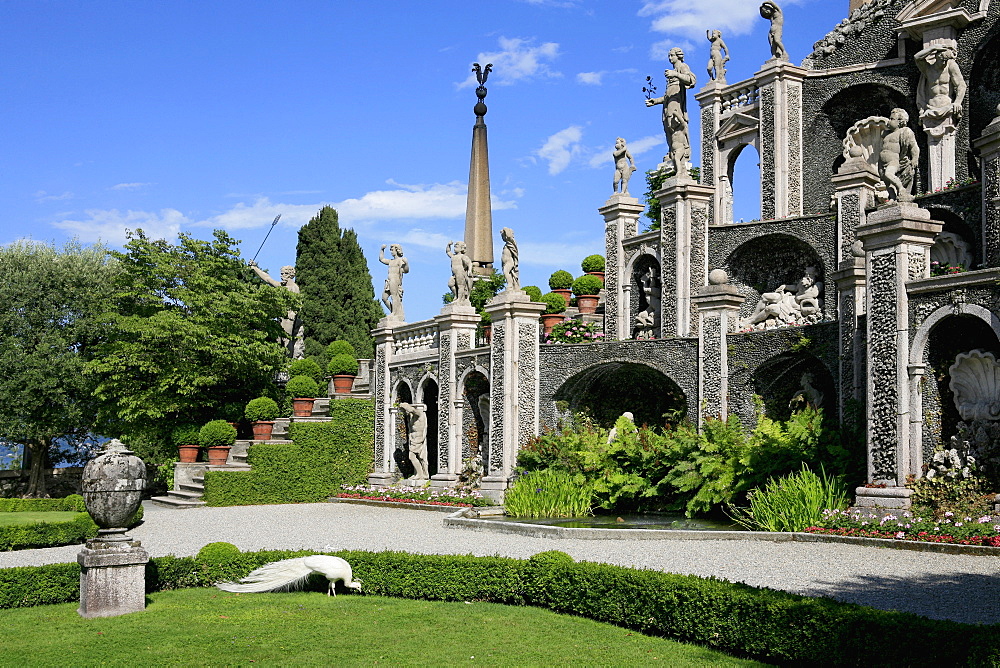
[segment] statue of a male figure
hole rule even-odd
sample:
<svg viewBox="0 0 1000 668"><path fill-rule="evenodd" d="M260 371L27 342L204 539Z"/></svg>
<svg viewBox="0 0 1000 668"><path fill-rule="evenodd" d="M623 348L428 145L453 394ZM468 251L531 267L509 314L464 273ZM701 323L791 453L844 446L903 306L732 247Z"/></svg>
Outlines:
<svg viewBox="0 0 1000 668"><path fill-rule="evenodd" d="M917 53L914 57L921 74L916 93L916 100L922 122L925 128L937 127L950 121L952 125L958 125L962 117L964 99L967 87L964 77L956 61L956 49L948 44L935 44Z"/></svg>
<svg viewBox="0 0 1000 668"><path fill-rule="evenodd" d="M613 182L613 193L621 192L625 196L629 196L628 184L632 174L637 170L633 157L628 149L624 138L618 137L613 152L613 157L615 164L615 172Z"/></svg>
<svg viewBox="0 0 1000 668"><path fill-rule="evenodd" d="M472 272L472 261L466 253L467 248L465 243L461 241L452 241L446 247L446 253L451 260L452 276L448 283L454 298L452 303L469 305L472 286L474 280Z"/></svg>
<svg viewBox="0 0 1000 668"><path fill-rule="evenodd" d="M887 133L882 137L882 146L879 158L879 165L882 178L888 189L890 198L900 202L913 202L912 190L914 182L915 167L918 163L920 151L915 134L908 126L909 116L905 110L896 107L890 114Z"/></svg>
<svg viewBox="0 0 1000 668"><path fill-rule="evenodd" d="M387 247L383 244L380 249L379 261L388 266L388 271L381 300L389 311L389 317L400 321L404 320L402 276L409 272L408 261L403 255L403 250L399 244L393 244L389 246L390 252L390 258L385 258L384 252Z"/></svg>
<svg viewBox="0 0 1000 668"><path fill-rule="evenodd" d="M761 17L770 21L770 27L768 35L769 44L772 55L772 60L786 61L790 60L788 54L783 44L783 27L784 19L783 12L774 0L767 0L761 4L759 10Z"/></svg>
<svg viewBox="0 0 1000 668"><path fill-rule="evenodd" d="M281 322L282 327L288 338L279 339L286 348L290 357L294 359L304 359L304 326L296 311L289 310ZM294 279L296 274L294 266L283 266L280 271L281 281L275 280L260 268L255 261L251 260L248 264L259 278L266 283L275 287L283 287L292 293L299 294L300 290Z"/></svg>
<svg viewBox="0 0 1000 668"><path fill-rule="evenodd" d="M723 39L721 31L717 30L707 30L706 35L710 43L710 55L707 66L707 71L711 80L714 80L721 84L726 84L726 76L727 72L725 65L730 59L728 48Z"/></svg>
<svg viewBox="0 0 1000 668"><path fill-rule="evenodd" d="M687 177L687 166L691 156L689 133L689 117L687 111L687 89L695 87L696 77L684 60L684 51L679 47L675 47L670 50L668 57L674 68L663 71L668 83L663 97L646 99L646 106L651 107L659 104L663 106L662 118L663 126L669 150L664 162L673 162L677 178Z"/></svg>
<svg viewBox="0 0 1000 668"><path fill-rule="evenodd" d="M427 430L428 426L426 411L423 407L414 406L408 403L400 402L399 407L406 415L409 458L415 470L414 479L428 480L429 476L427 461Z"/></svg>

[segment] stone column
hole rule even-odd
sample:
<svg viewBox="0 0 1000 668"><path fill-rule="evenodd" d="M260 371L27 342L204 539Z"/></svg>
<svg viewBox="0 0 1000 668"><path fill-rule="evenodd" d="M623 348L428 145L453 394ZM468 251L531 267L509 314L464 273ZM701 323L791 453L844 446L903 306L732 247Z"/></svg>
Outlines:
<svg viewBox="0 0 1000 668"><path fill-rule="evenodd" d="M438 452L437 473L431 477L432 486L451 487L457 480L461 465L461 445L462 435L461 410L455 403L463 400L461 389L457 385L455 357L457 352L474 348L476 330L481 318L472 306L453 304L444 307L440 315L435 317L439 331L438 390Z"/></svg>
<svg viewBox="0 0 1000 668"><path fill-rule="evenodd" d="M843 421L848 400L864 402L865 396L864 380L865 360L863 344L865 333L859 329L859 318L865 314L865 302L867 275L864 256L859 257L851 256L840 263L838 271L830 273L829 278L836 286L838 299L839 345L839 376L840 380L839 405L839 413Z"/></svg>
<svg viewBox="0 0 1000 668"><path fill-rule="evenodd" d="M851 248L857 238L855 230L867 222L867 209L873 208L876 202L875 197L876 188L881 182L879 175L867 161L861 158L851 158L846 161L831 179L836 189L835 195L837 205L838 227L838 243L837 262L842 262L852 257Z"/></svg>
<svg viewBox="0 0 1000 668"><path fill-rule="evenodd" d="M698 422L699 429L707 418L718 418L724 420L728 417L728 355L727 334L736 328L739 318L739 311L745 299L735 286L728 284L728 277L725 271L717 268L709 274L709 284L698 290L692 298L699 315L699 335L698 369L699 373Z"/></svg>
<svg viewBox="0 0 1000 668"><path fill-rule="evenodd" d="M392 458L395 447L396 421L392 405L392 389L389 368L394 352L393 326L397 321L386 318L381 320L373 333L375 341L375 355L372 382L372 391L375 415L374 442L374 471L368 475L368 484L380 487L392 484Z"/></svg>
<svg viewBox="0 0 1000 668"><path fill-rule="evenodd" d="M721 124L722 108L722 91L727 85L714 80L708 82L704 88L694 96L701 109L701 163L699 179L700 184L714 186L719 183L720 176L727 176L727 166L722 163L716 136ZM710 207L710 220L717 224L724 222L723 212L717 197L722 195L722 188Z"/></svg>
<svg viewBox="0 0 1000 668"><path fill-rule="evenodd" d="M982 223L981 230L984 267L1000 267L1000 115L985 128L981 137L972 143L981 155L982 174L981 184L982 196Z"/></svg>
<svg viewBox="0 0 1000 668"><path fill-rule="evenodd" d="M660 251L661 257L661 337L686 336L696 335L698 315L691 302L692 293L706 284L708 276L707 254L709 210L715 191L714 187L699 184L689 179L675 177L666 180L661 190L654 193L661 205Z"/></svg>
<svg viewBox="0 0 1000 668"><path fill-rule="evenodd" d="M488 303L485 310L491 315L492 325L490 384L490 433L489 461L484 461L484 476L480 486L484 495L499 500L509 483L519 449L539 430L539 319L545 305L535 303L522 291L504 291Z"/></svg>
<svg viewBox="0 0 1000 668"><path fill-rule="evenodd" d="M626 275L625 258L622 241L637 235L638 229L638 219L645 208L638 199L621 194L614 194L598 211L604 217L606 236L605 299L604 332L608 340L624 340L631 337L630 305L625 290L630 283L630 277Z"/></svg>
<svg viewBox="0 0 1000 668"><path fill-rule="evenodd" d="M930 249L943 224L930 219L930 213L914 204L895 204L874 212L857 232L864 246L868 276L866 301L867 325L867 379L866 402L869 481L903 488L908 474L918 474L920 469L914 470L910 444L911 379L908 370L910 339L906 282L930 276Z"/></svg>
<svg viewBox="0 0 1000 668"><path fill-rule="evenodd" d="M773 60L765 63L764 68L754 76L759 87L762 219L778 219L803 214L802 121L802 84L807 71L788 62Z"/></svg>
<svg viewBox="0 0 1000 668"><path fill-rule="evenodd" d="M77 613L86 618L115 616L144 610L145 606L145 567L150 557L138 540L103 541L99 538L90 540L78 554L77 560L81 567L80 582L80 604Z"/></svg>

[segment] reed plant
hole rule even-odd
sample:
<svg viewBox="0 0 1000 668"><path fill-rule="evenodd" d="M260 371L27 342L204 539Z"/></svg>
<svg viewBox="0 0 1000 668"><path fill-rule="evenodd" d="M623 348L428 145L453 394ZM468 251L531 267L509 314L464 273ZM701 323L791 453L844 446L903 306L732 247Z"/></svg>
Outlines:
<svg viewBox="0 0 1000 668"><path fill-rule="evenodd" d="M827 509L843 509L847 507L847 498L845 485L842 476L828 476L822 466L817 474L804 465L800 471L768 482L763 489L751 490L748 494L749 508L729 507L728 515L736 522L748 530L783 532L800 532L821 522Z"/></svg>
<svg viewBox="0 0 1000 668"><path fill-rule="evenodd" d="M528 473L519 477L507 491L504 498L505 511L508 516L527 518L554 517L575 517L592 515L592 490L590 485L582 480L582 476L575 476L563 471L547 469Z"/></svg>

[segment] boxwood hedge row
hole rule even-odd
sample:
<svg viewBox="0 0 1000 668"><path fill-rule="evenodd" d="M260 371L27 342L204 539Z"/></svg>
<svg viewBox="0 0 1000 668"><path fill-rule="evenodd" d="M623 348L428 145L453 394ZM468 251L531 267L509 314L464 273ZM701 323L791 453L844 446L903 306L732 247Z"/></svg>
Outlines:
<svg viewBox="0 0 1000 668"><path fill-rule="evenodd" d="M939 665L996 666L1000 660L1000 628L933 620L906 613L885 611L718 580L592 563L576 563L566 554L546 551L527 560L489 557L422 555L393 552L332 552L350 562L366 593L414 599L484 601L518 605L533 605L606 622L647 633L687 641L783 665L865 666L874 664L890 666ZM192 558L164 557L153 559L147 567L147 591L211 585L218 580L237 580L264 563L314 553L310 552L273 551L242 553L214 548ZM0 570L0 609L79 600L79 565L60 565ZM309 588L325 592L325 579L316 575Z"/></svg>
<svg viewBox="0 0 1000 668"><path fill-rule="evenodd" d="M0 526L0 551L50 547L81 543L97 535L98 527L86 511L82 496L73 495L62 499L0 499L0 502L23 502L21 503L0 503L0 512L44 512L82 510L71 520ZM143 508L140 506L128 526L133 526L143 518Z"/></svg>

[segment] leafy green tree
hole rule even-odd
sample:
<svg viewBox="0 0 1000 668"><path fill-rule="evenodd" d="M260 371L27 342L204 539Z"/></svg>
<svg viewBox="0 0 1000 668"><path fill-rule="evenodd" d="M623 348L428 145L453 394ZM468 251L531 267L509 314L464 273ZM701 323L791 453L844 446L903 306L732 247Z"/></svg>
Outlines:
<svg viewBox="0 0 1000 668"><path fill-rule="evenodd" d="M326 205L305 225L299 230L296 259L296 279L302 292L302 315L306 336L306 354L319 360L325 369L325 347L334 340L342 339L351 342L360 358L371 358L373 354L373 342L370 332L385 314L375 297L370 270L353 229L340 229L337 211Z"/></svg>
<svg viewBox="0 0 1000 668"><path fill-rule="evenodd" d="M161 464L175 457L165 435L176 421L200 424L214 418L238 420L247 401L257 396L278 396L273 381L276 373L286 368L288 362L284 347L277 342L283 333L280 322L289 309L299 308L296 294L260 282L240 259L237 242L219 229L211 242L181 234L177 245L148 238L140 229L130 239L123 252L112 252L121 269L114 282L114 304L109 318L112 334L98 346L98 355L87 364L87 373L95 382L104 434L125 437L148 464Z"/></svg>
<svg viewBox="0 0 1000 668"><path fill-rule="evenodd" d="M0 385L0 441L22 444L31 462L27 496L47 496L44 475L47 461L79 454L83 460L89 455L97 409L93 396L93 381L82 373L107 331L106 313L118 268L101 246L84 247L73 241L60 249L47 244L22 241L0 248L0 375L3 381Z"/></svg>

